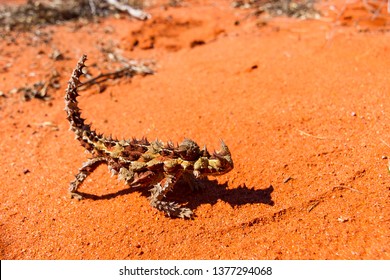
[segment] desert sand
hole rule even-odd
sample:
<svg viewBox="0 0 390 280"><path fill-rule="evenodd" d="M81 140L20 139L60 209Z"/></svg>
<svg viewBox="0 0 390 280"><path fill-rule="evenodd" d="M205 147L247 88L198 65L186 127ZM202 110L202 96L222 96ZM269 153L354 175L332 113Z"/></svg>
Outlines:
<svg viewBox="0 0 390 280"><path fill-rule="evenodd" d="M390 18L385 5L376 15L359 1L326 1L317 6L322 16L316 19L295 19L284 16L254 15L253 10L233 8L229 0L184 0L175 6L156 1L144 9L153 16L144 22L123 13L94 21L80 20L45 26L26 32L14 31L2 36L0 42L0 201L0 259L312 259L390 259L390 177L389 170L390 148ZM120 138L144 137L180 143L186 136L211 149L219 149L219 139L223 139L230 148L235 166L232 171L219 177L210 177L205 189L193 192L184 185L177 185L169 197L192 209L196 215L190 220L168 218L148 204L148 189L129 189L108 172L106 166L99 167L80 188L82 192L93 194L93 198L76 201L68 196L69 183L88 156L70 131L64 110L64 93L73 68L82 54L88 54L88 70L92 76L118 69L121 57L148 64L156 72L151 75L112 79L79 92L79 100L83 115L97 131ZM51 82L43 96L31 96L25 88L39 81Z"/></svg>

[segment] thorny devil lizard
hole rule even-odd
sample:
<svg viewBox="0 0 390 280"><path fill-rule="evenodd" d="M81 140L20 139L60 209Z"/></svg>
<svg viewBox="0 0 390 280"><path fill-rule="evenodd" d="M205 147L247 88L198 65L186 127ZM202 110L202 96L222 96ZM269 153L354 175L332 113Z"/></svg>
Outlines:
<svg viewBox="0 0 390 280"><path fill-rule="evenodd" d="M196 184L198 179L209 175L220 175L229 172L234 167L230 152L225 144L221 139L221 151L210 154L205 147L201 150L193 140L185 139L180 145L175 145L171 142L165 144L158 140L150 142L145 138L140 139L118 140L99 134L82 118L77 99L78 93L77 88L82 84L80 80L87 57L83 54L73 72L66 91L65 100L65 109L70 125L70 129L76 134L76 138L87 151L93 155L83 164L75 178L70 184L69 190L72 198L83 199L78 191L79 187L90 173L103 163L107 164L111 173L117 175L120 180L124 180L130 187L151 187L150 204L170 217L190 218L194 214L190 209L181 207L176 203L163 200L166 195L180 178L189 183L191 188L197 188Z"/></svg>

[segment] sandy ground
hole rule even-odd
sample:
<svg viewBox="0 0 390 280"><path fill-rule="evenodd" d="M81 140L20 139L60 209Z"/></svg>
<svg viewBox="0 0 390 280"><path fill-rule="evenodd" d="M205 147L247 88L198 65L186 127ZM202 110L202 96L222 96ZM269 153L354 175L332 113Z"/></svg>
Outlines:
<svg viewBox="0 0 390 280"><path fill-rule="evenodd" d="M123 15L119 18L112 17L93 23L83 21L42 28L36 33L11 33L0 40L0 154L1 209L0 216L0 259L390 259L390 176L389 172L390 146L390 18L384 11L376 18L358 1L330 1L322 4L323 17L318 20L302 20L249 16L250 10L233 9L228 0L183 1L177 8L155 4L146 10L154 16L148 21L138 21ZM217 150L221 137L229 145L235 165L232 172L217 178L211 178L205 189L193 193L180 185L168 197L187 205L197 214L193 220L171 219L149 206L147 190L130 190L109 174L105 166L98 168L80 189L97 197L78 202L69 198L67 186L87 156L69 129L64 109L64 91L73 68L83 52L88 55L89 71L94 75L115 69L109 58L114 55L151 62L156 74L108 81L102 93L97 86L81 92L80 103L84 115L99 132L126 138L143 136L179 142L186 136ZM51 99L24 101L21 94L12 90L52 77L55 70L60 89L47 89Z"/></svg>

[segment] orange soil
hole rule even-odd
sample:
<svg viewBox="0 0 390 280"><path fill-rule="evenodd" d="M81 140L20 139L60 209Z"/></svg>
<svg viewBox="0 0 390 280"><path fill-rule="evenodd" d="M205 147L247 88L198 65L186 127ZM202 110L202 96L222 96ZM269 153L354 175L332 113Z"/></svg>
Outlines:
<svg viewBox="0 0 390 280"><path fill-rule="evenodd" d="M163 8L157 4L148 10L154 17L144 23L127 17L103 19L98 23L71 23L43 28L39 38L30 33L13 35L15 40L5 37L0 43L0 68L1 90L8 97L0 97L1 208L0 259L390 259L390 177L388 169L390 154L390 77L389 73L390 51L389 17L384 13L374 19L359 1L343 6L342 1L327 3L323 7L325 16L318 20L303 20L246 17L250 11L231 8L229 0L183 1L183 6ZM81 93L80 102L84 115L98 131L121 137L146 137L179 142L186 136L215 149L221 137L229 145L235 162L235 170L210 182L205 190L193 193L179 186L169 197L193 208L196 216L193 220L171 219L149 206L147 191L129 191L124 184L111 177L105 167L100 167L86 181L80 190L100 197L78 202L69 198L67 186L87 156L73 135L65 118L63 94L71 72L81 54L87 53L91 72L111 70L101 51L102 47L110 48L128 58L155 60L156 75L108 82L106 90L99 95L97 87ZM10 90L47 78L54 69L60 74L61 89L51 92L51 101L22 101L19 93L9 94ZM64 54L65 60L55 61L48 56L56 49Z"/></svg>

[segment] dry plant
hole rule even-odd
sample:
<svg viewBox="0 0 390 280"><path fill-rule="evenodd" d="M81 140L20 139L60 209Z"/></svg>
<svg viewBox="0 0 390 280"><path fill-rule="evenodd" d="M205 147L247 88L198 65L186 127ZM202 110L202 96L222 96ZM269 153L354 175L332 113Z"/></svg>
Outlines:
<svg viewBox="0 0 390 280"><path fill-rule="evenodd" d="M336 19L340 19L345 15L348 10L353 9L366 10L371 16L371 20L374 20L378 18L388 17L390 13L390 0L346 0L345 2L338 5L338 7L333 3L328 4L330 10L336 13Z"/></svg>
<svg viewBox="0 0 390 280"><path fill-rule="evenodd" d="M390 13L390 0L361 0L363 5L367 11L369 11L373 16L373 18L375 18L382 13L382 11L386 4L387 4L387 12Z"/></svg>
<svg viewBox="0 0 390 280"><path fill-rule="evenodd" d="M68 1L56 0L38 1L28 0L26 4L17 6L6 6L0 7L0 28L8 31L12 30L25 31L31 30L35 26L54 24L61 22L83 18L89 19L106 16L119 12L126 12L131 16L140 20L147 20L151 15L143 11L143 0L129 0L125 1L109 0L82 0L78 1L72 0Z"/></svg>
<svg viewBox="0 0 390 280"><path fill-rule="evenodd" d="M314 6L316 1L314 0L237 0L232 3L233 7L239 8L250 9L255 10L255 15L260 15L264 13L268 13L272 16L285 16L303 19L316 18L320 17L320 14L318 10L316 10Z"/></svg>

